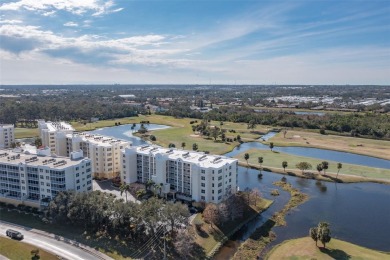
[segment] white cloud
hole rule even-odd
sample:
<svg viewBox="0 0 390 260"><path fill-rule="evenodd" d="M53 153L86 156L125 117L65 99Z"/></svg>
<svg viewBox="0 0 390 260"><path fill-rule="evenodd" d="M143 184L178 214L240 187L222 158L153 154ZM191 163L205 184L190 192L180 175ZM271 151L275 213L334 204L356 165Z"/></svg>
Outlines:
<svg viewBox="0 0 390 260"><path fill-rule="evenodd" d="M121 11L122 9L120 8L113 10L110 9L114 6L114 2L111 0L107 1L101 0L21 0L16 2L6 3L0 5L0 10L5 11L14 11L21 10L36 11L41 13L46 16L54 14L53 12L56 10L60 10L69 12L75 14L79 15L83 14L87 12L92 12L92 15L97 16L102 15L108 13Z"/></svg>
<svg viewBox="0 0 390 260"><path fill-rule="evenodd" d="M64 24L63 25L67 27L78 27L78 24L74 22L70 22L72 21L68 22Z"/></svg>
<svg viewBox="0 0 390 260"><path fill-rule="evenodd" d="M0 20L0 24L19 24L24 23L20 20Z"/></svg>

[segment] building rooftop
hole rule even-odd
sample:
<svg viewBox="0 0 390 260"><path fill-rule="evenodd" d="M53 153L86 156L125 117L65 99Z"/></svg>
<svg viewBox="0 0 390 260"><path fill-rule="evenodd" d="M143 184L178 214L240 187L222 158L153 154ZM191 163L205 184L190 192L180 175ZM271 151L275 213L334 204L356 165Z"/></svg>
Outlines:
<svg viewBox="0 0 390 260"><path fill-rule="evenodd" d="M136 147L138 153L148 155L151 153L155 155L156 154L164 154L169 156L167 157L173 160L181 159L185 162L190 163L197 164L202 167L209 167L214 168L212 167L218 168L228 163L228 164L238 161L232 158L218 155L212 155L206 154L202 152L197 152L185 150L163 148L163 147L148 145L144 146L140 146Z"/></svg>
<svg viewBox="0 0 390 260"><path fill-rule="evenodd" d="M14 125L12 124L0 124L0 127L2 128L5 127L3 128L7 127L6 128L10 127L14 127Z"/></svg>
<svg viewBox="0 0 390 260"><path fill-rule="evenodd" d="M20 153L9 150L0 150L0 164L12 164L16 165L21 163L33 166L45 166L56 169L64 169L68 167L77 165L83 160L90 160L87 158L80 158L75 160L71 160L71 159L67 157L39 156L35 154Z"/></svg>
<svg viewBox="0 0 390 260"><path fill-rule="evenodd" d="M75 129L69 124L65 122L55 122L47 121L49 122L39 121L40 124L45 126L44 128L49 130L50 132L55 131L75 131Z"/></svg>
<svg viewBox="0 0 390 260"><path fill-rule="evenodd" d="M131 142L123 140L97 134L93 134L86 132L82 132L74 135L70 134L67 135L68 138L72 138L74 136L79 136L85 140L87 140L92 143L102 146L106 146L108 147L114 144L120 144L127 145L131 143Z"/></svg>

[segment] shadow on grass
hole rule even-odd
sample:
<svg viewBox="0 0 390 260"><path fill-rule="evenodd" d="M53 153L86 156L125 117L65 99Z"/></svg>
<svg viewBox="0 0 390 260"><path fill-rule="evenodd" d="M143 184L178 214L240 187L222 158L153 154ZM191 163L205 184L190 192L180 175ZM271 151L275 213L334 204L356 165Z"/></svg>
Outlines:
<svg viewBox="0 0 390 260"><path fill-rule="evenodd" d="M330 249L321 247L320 250L321 252L328 255L334 259L342 260L346 260L351 259L351 256L342 250L338 249Z"/></svg>
<svg viewBox="0 0 390 260"><path fill-rule="evenodd" d="M339 179L332 176L326 175L327 174L323 175L322 176L331 180L334 182L343 183L343 181Z"/></svg>

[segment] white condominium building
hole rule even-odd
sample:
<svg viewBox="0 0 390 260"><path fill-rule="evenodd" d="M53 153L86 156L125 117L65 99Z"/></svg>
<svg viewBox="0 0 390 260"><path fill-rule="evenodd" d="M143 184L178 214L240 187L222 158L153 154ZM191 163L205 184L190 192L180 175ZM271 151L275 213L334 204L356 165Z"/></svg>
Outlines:
<svg viewBox="0 0 390 260"><path fill-rule="evenodd" d="M10 124L0 124L0 149L9 148L10 148L12 143L15 142L14 133L14 125Z"/></svg>
<svg viewBox="0 0 390 260"><path fill-rule="evenodd" d="M73 133L75 130L71 125L65 122L45 122L45 120L38 120L38 126L40 134L41 140L42 138L42 145L45 146L49 147L53 153L55 153L57 144L56 139L56 135L60 133L69 134Z"/></svg>
<svg viewBox="0 0 390 260"><path fill-rule="evenodd" d="M37 207L43 205L47 205L48 201L54 197L61 191L73 190L77 192L92 191L92 179L91 160L82 156L82 151L72 153L70 158L45 156L11 152L7 150L0 150L0 201L16 204L24 203L26 205Z"/></svg>
<svg viewBox="0 0 390 260"><path fill-rule="evenodd" d="M237 190L237 174L238 160L222 156L208 155L203 153L174 149L168 149L149 145L137 147L128 147L122 151L122 166L121 181L128 183L138 182L145 183L150 179L156 184L161 186L161 192L166 195L173 195L174 198L192 201L190 200L218 203L222 201Z"/></svg>
<svg viewBox="0 0 390 260"><path fill-rule="evenodd" d="M94 176L100 178L113 178L119 175L121 171L121 150L131 145L131 143L129 142L105 136L95 134L91 134L87 132L81 132L83 133L72 134L58 133L56 136L56 154L62 156L69 156L71 152L81 150L83 151L83 155L91 159L92 169Z"/></svg>

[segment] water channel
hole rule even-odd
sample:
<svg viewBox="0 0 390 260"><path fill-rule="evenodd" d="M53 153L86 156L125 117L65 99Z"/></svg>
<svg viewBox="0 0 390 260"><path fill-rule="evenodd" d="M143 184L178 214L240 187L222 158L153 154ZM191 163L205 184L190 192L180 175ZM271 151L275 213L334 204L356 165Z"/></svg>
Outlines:
<svg viewBox="0 0 390 260"><path fill-rule="evenodd" d="M319 183L313 180L286 176L288 182L310 196L309 200L292 211L286 216L287 226L274 228L278 238L268 246L271 247L287 239L307 236L309 228L316 225L320 221L326 221L331 224L332 236L362 246L383 251L390 251L390 244L388 238L390 231L390 185L367 183L356 183L348 184L324 182ZM385 168L390 168L390 161L372 157L341 152L301 147L277 147L278 151L291 153L328 160ZM288 192L280 191L281 195L273 198L275 203L267 210L241 230L223 247L217 256L217 259L227 259L233 255L238 244L248 238L255 228L261 225L275 212L282 208L289 198ZM271 198L270 191L277 188L272 183L281 179L281 175L263 171L263 179L257 178L258 170L249 169L239 166L238 183L241 191L247 188L258 188L265 198ZM141 145L147 143L137 137L132 136L131 124L99 129L91 132L131 141L135 145ZM256 142L242 144L226 155L232 156L252 148L269 149L266 145ZM150 124L146 125L148 129L153 130L169 128L167 126Z"/></svg>

